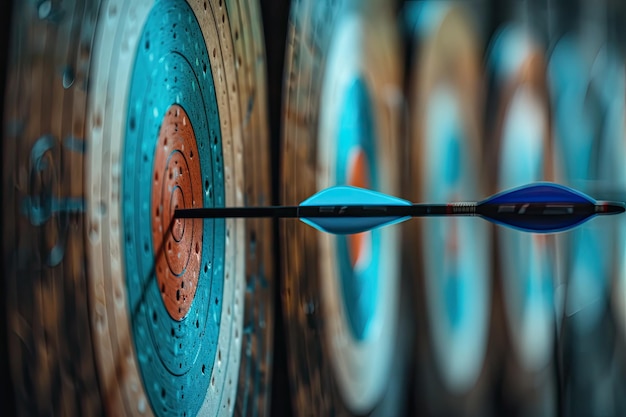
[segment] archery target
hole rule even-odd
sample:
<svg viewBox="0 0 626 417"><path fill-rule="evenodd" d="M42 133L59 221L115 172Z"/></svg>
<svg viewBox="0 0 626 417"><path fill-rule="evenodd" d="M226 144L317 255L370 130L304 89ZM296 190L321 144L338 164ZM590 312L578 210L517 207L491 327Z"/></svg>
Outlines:
<svg viewBox="0 0 626 417"><path fill-rule="evenodd" d="M397 229L376 230L346 237L320 236L321 257L332 261L323 263L320 276L326 316L335 318L328 323L327 336L333 363L343 397L359 411L368 410L381 396L385 386L381 383L390 372L396 328L384 324L396 322L397 312L392 303L383 301L398 299L398 265L396 257L390 254L399 251ZM367 45L372 40L367 38L365 24L350 16L340 22L329 52L325 70L329 76L322 86L320 105L318 143L318 163L320 175L317 180L317 188L322 189L335 184L346 184L381 190L391 187L391 180L385 177L393 170L389 159L380 161L378 156L384 153L375 140L389 130L388 120L379 121L374 118L369 89L376 82L358 56L348 56L354 51L353 45ZM376 354L380 359L364 368L363 363ZM364 55L372 52L364 49Z"/></svg>
<svg viewBox="0 0 626 417"><path fill-rule="evenodd" d="M613 139L610 131L603 133L603 101L597 85L599 81L593 80L598 64L603 61L597 48L593 48L598 56L593 61L587 58L587 53L572 35L566 35L557 43L550 57L549 70L555 110L555 125L554 130L557 144L562 160L564 182L573 186L581 186L586 181L603 178L610 183L612 175L607 175L612 168L611 158L602 158L600 153ZM566 317L570 317L579 329L585 332L596 326L602 316L608 300L608 288L611 265L610 242L612 238L611 219L602 218L571 232L567 238L568 258L566 273L567 277L567 290L564 311ZM610 72L605 71L602 77L612 79ZM611 112L608 108L607 116L611 117Z"/></svg>
<svg viewBox="0 0 626 417"><path fill-rule="evenodd" d="M409 96L410 128L409 155L405 189L413 201L427 202L468 201L485 194L486 189L482 174L482 145L481 111L484 99L481 94L482 79L478 38L469 16L462 7L448 3L431 2L412 12L412 41L414 56L410 75ZM456 402L445 402L446 394L461 398L476 391L484 365L488 342L491 296L490 229L488 223L469 218L421 219L412 224L406 246L420 249L421 257L411 256L409 262L419 281L424 307L418 310L427 344L419 353L418 372L428 393L437 389L438 394L425 400L435 407L451 407Z"/></svg>
<svg viewBox="0 0 626 417"><path fill-rule="evenodd" d="M287 55L283 132L282 204L297 204L316 192L333 185L351 185L374 189L391 194L398 191L399 125L402 101L400 97L401 65L391 9L382 2L345 3L315 2L293 3ZM403 380L403 358L398 346L402 324L400 295L399 242L398 228L393 227L347 236L330 236L296 222L282 222L284 276L284 305L287 321L290 373L297 412L325 415L329 413L379 415L395 414L403 407L396 399Z"/></svg>
<svg viewBox="0 0 626 417"><path fill-rule="evenodd" d="M41 413L49 409L62 414L87 414L180 416L266 413L271 345L271 238L268 225L259 221L172 219L176 208L259 205L269 197L269 174L262 38L258 5L249 2L164 0L131 2L115 1L25 4L16 7L16 26L14 65L17 85L42 88L43 94L10 92L7 101L37 103L25 121L20 113L4 115L8 122L28 127L5 137L5 180L36 184L36 190L20 189L11 197L17 210L28 201L26 212L8 239L15 254L27 249L38 256L33 269L57 278L45 301L39 302L40 285L34 272L27 271L21 288L34 305L57 310L49 325L44 317L28 316L23 325L40 327L44 335L63 340L65 331L77 332L77 337L65 341L69 350L45 350L44 361L55 369L28 363L28 351L36 352L44 341L18 344L20 330L12 326L12 351L20 358L13 371L18 387L28 392L27 381L19 381L23 365L38 371L48 383L33 406ZM19 242L19 236L32 228L41 241L56 241L52 248ZM49 403L46 393L60 392L61 404ZM27 415L31 409L19 392L18 407ZM45 218L39 214L43 195L48 211ZM14 316L23 316L22 307L12 304ZM17 268L8 285L16 290ZM19 173L30 164L32 173L22 177ZM39 63L38 52L48 60Z"/></svg>
<svg viewBox="0 0 626 417"><path fill-rule="evenodd" d="M626 165L623 158L626 153L626 66L619 54L611 45L604 45L599 51L595 61L592 81L604 107L604 119L601 124L602 132L598 166L598 182L606 187L610 187L620 190L626 189ZM625 252L626 244L626 221L622 219L616 219L604 228L605 234L609 235L614 243L609 245L610 260L609 265L610 270L607 285L613 310L622 339L626 334L626 276L625 272L626 260Z"/></svg>
<svg viewBox="0 0 626 417"><path fill-rule="evenodd" d="M540 49L531 36L522 29L512 25L498 31L491 46L489 58L495 87L499 93L497 123L495 130L495 139L498 144L497 152L499 165L497 171L497 190L503 190L535 181L549 180L553 177L551 143L551 124L545 74L545 66ZM526 371L538 372L546 368L552 360L556 320L555 315L554 292L556 270L554 240L547 236L521 233L503 228L497 228L499 255L499 272L503 290L503 299L508 326L508 333L512 341L514 354Z"/></svg>
<svg viewBox="0 0 626 417"><path fill-rule="evenodd" d="M574 415L596 414L605 409L622 409L623 367L620 329L623 319L620 302L624 293L619 281L623 273L623 218L597 218L567 234L564 240L566 263L565 272L566 286L562 336L563 367L567 372L565 405ZM623 167L624 109L624 65L614 46L607 42L587 38L575 33L567 33L559 39L550 56L549 71L555 114L554 135L562 160L564 174L562 182L569 184L601 200L624 199L620 190L624 184Z"/></svg>

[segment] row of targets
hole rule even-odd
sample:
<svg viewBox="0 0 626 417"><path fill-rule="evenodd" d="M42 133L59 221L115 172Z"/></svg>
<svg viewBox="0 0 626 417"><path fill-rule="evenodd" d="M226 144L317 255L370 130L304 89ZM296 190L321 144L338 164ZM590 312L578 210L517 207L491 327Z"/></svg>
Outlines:
<svg viewBox="0 0 626 417"><path fill-rule="evenodd" d="M258 3L233 0L77 1L16 1L8 73L3 150L3 257L6 266L7 340L16 406L21 415L271 415L267 398L271 385L273 247L269 221L179 221L165 227L177 207L267 205L270 193L264 49ZM610 2L565 4L532 2L405 2L400 10L386 0L301 0L292 2L286 44L280 170L282 204L296 205L320 189L345 183L425 202L479 199L503 189L546 178L572 185L600 198L624 194L624 57L618 24L624 10ZM279 243L291 400L297 415L580 415L617 415L624 409L626 300L625 246L626 222L596 221L565 235L537 236L496 228L478 219L433 220L412 222L351 236L332 237L293 221L281 222ZM489 31L494 5L498 5L496 31Z"/></svg>
<svg viewBox="0 0 626 417"><path fill-rule="evenodd" d="M617 2L582 2L571 11L564 3L558 10L564 17L553 24L554 36L547 70L553 113L553 131L555 147L558 151L558 180L602 198L614 198L624 201L625 107L625 76L623 31L624 5ZM623 412L626 383L624 376L625 363L624 290L624 219L612 222L604 220L591 223L559 238L562 252L562 270L560 292L559 358L562 364L564 410L571 415L618 415Z"/></svg>
<svg viewBox="0 0 626 417"><path fill-rule="evenodd" d="M281 190L282 204L295 204L327 186L344 184L370 188L418 202L476 201L496 192L536 181L554 181L577 188L597 198L624 200L626 153L624 44L619 22L625 10L618 2L482 1L407 1L398 9L384 1L300 2L291 5L284 83ZM414 220L401 225L347 237L332 237L287 221L281 225L282 289L293 403L298 415L574 415L619 415L626 405L624 221L613 218L596 220L573 231L557 235L535 235L497 227L475 218L443 219Z"/></svg>
<svg viewBox="0 0 626 417"><path fill-rule="evenodd" d="M510 2L500 6L497 28L490 33L481 28L481 20L492 5L484 2L465 3L415 2L408 4L413 57L407 93L410 115L407 191L415 201L463 201L536 181L557 181L601 198L623 199L625 127L624 55L616 32L623 7L609 3ZM410 257L411 275L416 276L423 306L416 317L423 338L418 339L418 387L425 388L417 405L430 413L548 415L619 415L623 407L626 379L624 375L623 278L622 222L607 218L558 236L533 235L463 219L417 221L408 235L405 251L420 246L422 258Z"/></svg>

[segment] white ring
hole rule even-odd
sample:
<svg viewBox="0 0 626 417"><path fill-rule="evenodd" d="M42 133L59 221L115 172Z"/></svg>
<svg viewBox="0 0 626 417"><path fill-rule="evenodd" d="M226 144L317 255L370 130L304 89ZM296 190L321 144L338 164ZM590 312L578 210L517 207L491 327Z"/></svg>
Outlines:
<svg viewBox="0 0 626 417"><path fill-rule="evenodd" d="M455 392L465 392L475 384L482 369L488 338L490 303L490 275L491 271L488 253L490 242L487 224L479 219L465 218L447 219L423 219L422 241L428 317L432 334L436 361L446 385ZM471 141L461 139L457 136L463 133L464 124L460 112L460 100L452 87L442 84L432 90L426 105L424 154L422 184L425 201L471 201L478 193L477 177L479 169L475 164L475 150ZM447 320L441 320L449 314L444 303L446 298L445 277L446 271L451 267L446 246L448 239L455 237L459 240L457 244L458 256L457 276L453 279L459 280L462 287L458 327L454 328ZM435 173L442 166L448 166L456 162L447 160L446 148L455 142L459 149L459 172L457 182L446 187ZM459 231L450 230L455 225Z"/></svg>
<svg viewBox="0 0 626 417"><path fill-rule="evenodd" d="M545 236L525 234L509 229L499 228L498 233L501 238L502 275L504 283L505 303L515 348L522 363L526 369L537 371L546 366L551 358L554 339L554 303L548 287L554 285L554 271ZM499 175L499 189L505 189L520 186L529 182L542 180L544 176L544 169L547 123L544 104L529 87L520 86L514 93L504 120L502 134L501 165ZM525 283L523 290L527 294L520 294L520 283Z"/></svg>

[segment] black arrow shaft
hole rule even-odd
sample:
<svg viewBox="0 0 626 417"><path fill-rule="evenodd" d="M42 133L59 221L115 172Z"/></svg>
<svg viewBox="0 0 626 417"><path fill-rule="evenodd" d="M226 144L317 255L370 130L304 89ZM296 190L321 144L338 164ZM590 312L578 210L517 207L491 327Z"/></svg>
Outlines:
<svg viewBox="0 0 626 417"><path fill-rule="evenodd" d="M301 217L298 212L300 207L296 206L267 206L263 207L226 207L176 209L173 217L182 219L199 218L289 218L296 218Z"/></svg>
<svg viewBox="0 0 626 417"><path fill-rule="evenodd" d="M174 218L190 218L310 218L331 217L335 218L348 217L403 217L408 216L415 217L445 215L472 215L468 213L452 213L449 205L431 205L418 204L410 206L396 205L329 205L307 206L276 206L254 207L227 207L205 208L177 209Z"/></svg>
<svg viewBox="0 0 626 417"><path fill-rule="evenodd" d="M274 218L367 217L394 217L459 216L468 216L479 215L491 218L500 218L505 219L513 216L534 217L538 216L551 217L590 216L596 214L616 214L624 211L624 206L619 203L613 203L601 202L597 204L585 203L527 203L505 204L472 203L430 204L416 204L408 206L400 205L349 205L293 206L239 207L176 209L175 218Z"/></svg>

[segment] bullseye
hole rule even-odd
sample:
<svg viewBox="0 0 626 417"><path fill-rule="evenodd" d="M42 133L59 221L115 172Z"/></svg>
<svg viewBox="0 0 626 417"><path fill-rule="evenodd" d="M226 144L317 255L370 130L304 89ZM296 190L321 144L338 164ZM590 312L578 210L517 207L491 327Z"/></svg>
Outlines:
<svg viewBox="0 0 626 417"><path fill-rule="evenodd" d="M354 186L362 188L370 188L369 173L369 166L365 152L361 147L355 147L352 152L348 166L348 184ZM353 269L360 269L367 264L371 256L371 233L369 231L348 236L348 247L351 263Z"/></svg>
<svg viewBox="0 0 626 417"><path fill-rule="evenodd" d="M187 315L196 291L202 255L202 240L203 228L202 221L198 219L180 220L173 220L174 211L178 208L194 208L201 207L202 197L202 187L200 165L195 135L187 114L180 105L172 105L168 110L162 122L155 151L152 202L153 209L152 226L156 265L156 275L162 298L169 315L175 320L181 320Z"/></svg>
<svg viewBox="0 0 626 417"><path fill-rule="evenodd" d="M186 207L184 200L184 195L183 195L180 187L176 186L176 187L172 192L172 196L170 200L170 213L174 213L177 209ZM180 219L174 219L172 226L171 235L176 242L180 242L184 234L185 226L186 222Z"/></svg>

